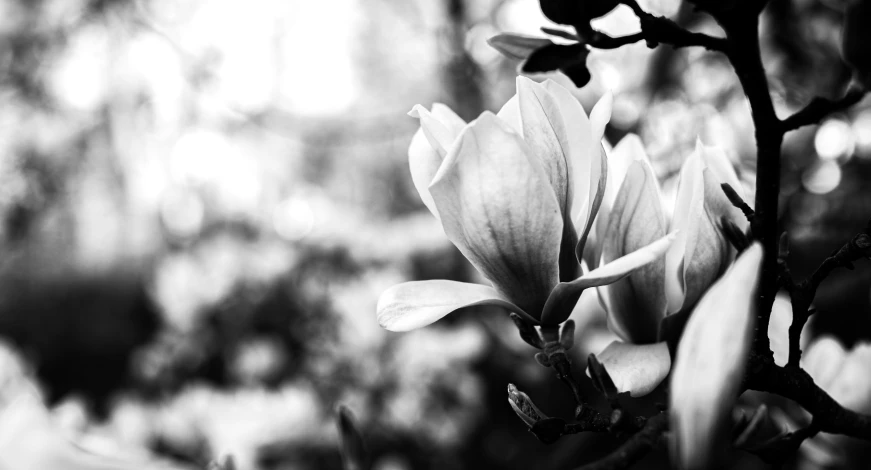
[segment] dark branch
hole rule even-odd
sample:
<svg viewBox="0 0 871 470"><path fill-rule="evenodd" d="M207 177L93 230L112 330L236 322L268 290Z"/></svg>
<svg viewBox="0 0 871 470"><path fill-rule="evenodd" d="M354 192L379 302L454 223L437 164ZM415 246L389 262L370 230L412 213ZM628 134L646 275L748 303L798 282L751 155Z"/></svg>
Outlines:
<svg viewBox="0 0 871 470"><path fill-rule="evenodd" d="M842 98L833 101L825 98L817 97L802 109L781 122L781 126L782 132L787 132L808 125L818 124L824 118L832 113L844 110L852 106L862 100L866 93L866 90L856 87L851 87Z"/></svg>
<svg viewBox="0 0 871 470"><path fill-rule="evenodd" d="M820 431L850 436L871 441L871 416L860 414L843 407L824 391L816 385L810 375L799 367L779 367L768 358L753 354L745 383L748 389L773 393L793 400L813 415L814 426Z"/></svg>
<svg viewBox="0 0 871 470"><path fill-rule="evenodd" d="M650 14L642 9L635 0L628 0L622 2L631 7L641 22L641 32L621 37L612 37L597 31L588 38L587 44L592 47L600 49L614 49L643 40L652 48L660 44L667 44L676 48L696 46L700 46L712 51L727 52L727 41L723 38L719 38L686 30L673 21L667 18Z"/></svg>
<svg viewBox="0 0 871 470"><path fill-rule="evenodd" d="M795 283L790 276L788 268L785 263L781 262L782 275L782 282L790 294L792 306L793 320L789 330L789 354L788 367L799 367L801 357L800 336L805 324L814 311L811 306L819 286L826 277L835 269L839 267L853 269L853 262L868 257L871 249L871 220L865 229L824 260L811 276L801 282Z"/></svg>
<svg viewBox="0 0 871 470"><path fill-rule="evenodd" d="M668 428L668 413L661 413L646 420L644 427L630 438L612 453L600 460L580 467L575 470L612 470L625 469L642 458L659 443L664 433Z"/></svg>

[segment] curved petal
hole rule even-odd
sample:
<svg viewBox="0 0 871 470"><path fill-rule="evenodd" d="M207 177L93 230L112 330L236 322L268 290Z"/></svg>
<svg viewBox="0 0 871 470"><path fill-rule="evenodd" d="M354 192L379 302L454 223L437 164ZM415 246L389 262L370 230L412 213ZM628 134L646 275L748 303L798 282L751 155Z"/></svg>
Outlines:
<svg viewBox="0 0 871 470"><path fill-rule="evenodd" d="M621 187L630 166L634 161L639 160L650 163L641 140L636 134L628 134L610 151L607 160L607 184L603 194L601 206L594 220L591 236L594 240L591 246L584 246L584 259L590 267L595 268L601 261L602 244L605 239L609 220L617 194Z"/></svg>
<svg viewBox="0 0 871 470"><path fill-rule="evenodd" d="M609 89L599 100L590 113L591 131L592 137L594 142L600 142L603 138L606 127L611 118L613 103L613 94Z"/></svg>
<svg viewBox="0 0 871 470"><path fill-rule="evenodd" d="M676 209L675 223L688 233L682 259L677 261L678 252L672 253L669 268L678 271L676 275L671 275L671 294L677 293L676 285L681 286L681 293L670 297L669 312L673 313L681 309L691 309L701 296L729 265L735 252L720 229L722 217L728 217L744 230L748 224L742 213L730 203L721 188L721 183L726 182L741 191L740 183L723 151L713 147L705 147L698 141L695 153L687 163L690 167L687 173L690 184L682 185L678 192L678 205L689 208L687 212L694 215L690 218ZM701 192L703 203L697 199Z"/></svg>
<svg viewBox="0 0 871 470"><path fill-rule="evenodd" d="M555 325L563 322L570 314L581 293L587 288L605 285L615 282L627 276L637 269L662 257L674 240L676 234L672 233L638 250L591 271L576 280L569 282L561 282L551 292L544 309L541 322L546 325Z"/></svg>
<svg viewBox="0 0 871 470"><path fill-rule="evenodd" d="M680 343L672 372L670 402L671 428L673 432L672 455L681 468L694 469L708 468L718 457L729 431L730 415L742 381L747 355L751 345L755 319L754 304L763 252L761 245L755 243L740 256L732 267L704 296L691 315Z"/></svg>
<svg viewBox="0 0 871 470"><path fill-rule="evenodd" d="M438 170L443 160L435 149L430 145L421 128L414 135L408 150L409 166L414 185L418 192L423 203L438 220L439 218L438 212L432 197L429 192L428 187Z"/></svg>
<svg viewBox="0 0 871 470"><path fill-rule="evenodd" d="M662 237L666 229L665 217L662 210L656 179L647 160L636 160L631 166L616 198L607 229L602 242L602 262L607 264L624 255L635 251ZM660 258L638 269L627 277L599 289L607 308L610 323L618 326L617 330L628 334L625 340L636 343L650 343L656 341L659 323L666 313L665 280L665 259Z"/></svg>
<svg viewBox="0 0 871 470"><path fill-rule="evenodd" d="M745 196L742 185L730 161L723 150L717 147L702 146L702 154L705 166L703 174L705 182L705 207L713 216L715 220L727 215L741 230L746 230L749 223L740 210L732 205L721 188L721 184L728 183L747 203L752 204Z"/></svg>
<svg viewBox="0 0 871 470"><path fill-rule="evenodd" d="M503 121L491 113L486 112L464 129L429 188L439 212L447 236L476 268L493 283L494 287L532 315L538 316L551 289L558 281L558 262L562 225L558 203L541 165L529 157L526 145Z"/></svg>
<svg viewBox="0 0 871 470"><path fill-rule="evenodd" d="M692 259L703 224L707 219L704 213L704 183L702 174L704 166L698 147L695 152L689 156L682 166L670 230L679 230L680 234L674 244L666 255L666 279L665 284L668 303L668 313L677 313L685 303L687 261Z"/></svg>
<svg viewBox="0 0 871 470"><path fill-rule="evenodd" d="M377 306L377 317L380 325L390 331L400 332L413 330L430 324L460 308L479 305L494 305L503 307L532 320L525 312L491 287L482 285L444 280L428 280L407 282L393 286L385 291L379 298Z"/></svg>
<svg viewBox="0 0 871 470"><path fill-rule="evenodd" d="M576 278L580 268L575 252L577 241L577 235L571 220L571 206L573 199L573 184L570 178L572 171L572 134L567 132L568 121L563 118L562 106L555 96L543 86L525 77L518 76L516 81L518 102L524 141L528 144L532 157L539 158L558 201L563 219L563 233L560 251L560 280L567 281Z"/></svg>
<svg viewBox="0 0 871 470"><path fill-rule="evenodd" d="M518 133L522 138L523 134L523 128L521 118L518 96L516 94L506 102L497 114L498 117L509 124L514 131Z"/></svg>
<svg viewBox="0 0 871 470"><path fill-rule="evenodd" d="M424 107L416 106L410 114L421 119L421 127L413 137L408 150L409 164L413 183L425 205L438 220L439 215L428 189L443 160L447 150L465 126L465 122L448 107L439 103L435 103L430 113Z"/></svg>
<svg viewBox="0 0 871 470"><path fill-rule="evenodd" d="M415 105L408 114L420 120L420 128L429 143L442 159L444 158L458 135L447 125L440 120L431 112L421 105Z"/></svg>
<svg viewBox="0 0 871 470"><path fill-rule="evenodd" d="M605 367L609 375L620 393L629 392L631 396L636 397L647 395L661 383L669 373L671 365L671 359L666 342L643 345L639 345L615 341L610 344L600 353L595 356Z"/></svg>

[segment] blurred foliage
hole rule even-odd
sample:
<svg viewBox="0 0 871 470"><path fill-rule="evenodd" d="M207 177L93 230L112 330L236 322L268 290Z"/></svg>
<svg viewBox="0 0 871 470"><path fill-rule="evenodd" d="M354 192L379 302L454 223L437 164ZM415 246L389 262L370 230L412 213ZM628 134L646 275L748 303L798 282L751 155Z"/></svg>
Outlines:
<svg viewBox="0 0 871 470"><path fill-rule="evenodd" d="M399 335L381 331L375 320L375 302L381 290L401 280L440 278L471 280L475 275L422 206L408 176L406 149L417 123L403 114L416 103L446 102L468 120L484 109L496 109L512 94L516 64L504 61L484 41L501 30L532 34L547 23L534 0L331 1L3 0L0 4L0 265L0 332L30 367L58 424L82 446L149 449L150 455L200 466L231 453L238 469L341 468L333 406L344 402L357 417L376 469L479 468L564 468L599 457L615 444L610 436L577 435L545 447L526 432L505 401L509 381L536 397L544 412L571 409L570 398L548 371L538 366L502 312L486 311L452 316L425 330ZM747 104L724 57L698 50L649 49L640 43L619 50L590 52L591 83L576 93L587 110L607 88L615 92L614 114L607 135L612 145L629 131L640 134L654 160L666 194L674 194L676 171L698 139L727 149L749 190L754 178L754 149ZM782 221L792 237L793 271L801 275L861 227L871 212L871 194L863 190L871 169L871 108L866 104L787 138ZM850 79L837 51L844 2L837 0L774 0L765 16L764 55L779 113L796 110L815 95L836 96ZM869 335L869 268L861 264L855 273L839 273L819 292L815 329L838 334L848 345ZM578 358L600 350L610 339L595 298L582 300L574 315L579 325ZM638 0L644 7L690 28L717 33L717 25L675 0ZM593 25L617 36L637 30L637 20L622 6ZM641 466L662 466L664 456L652 454ZM4 364L3 375L31 377Z"/></svg>

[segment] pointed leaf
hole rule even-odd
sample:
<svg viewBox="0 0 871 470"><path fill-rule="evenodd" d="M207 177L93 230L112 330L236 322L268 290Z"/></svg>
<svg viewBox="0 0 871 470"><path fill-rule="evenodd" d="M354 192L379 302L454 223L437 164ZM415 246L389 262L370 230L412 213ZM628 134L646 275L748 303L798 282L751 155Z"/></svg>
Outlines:
<svg viewBox="0 0 871 470"><path fill-rule="evenodd" d="M461 308L480 305L493 305L503 307L522 316L528 320L534 321L531 317L490 286L444 280L429 280L408 282L396 285L386 290L379 298L377 308L378 323L387 330L397 332L408 331L428 325Z"/></svg>
<svg viewBox="0 0 871 470"><path fill-rule="evenodd" d="M551 40L543 38L523 35L510 33L502 33L488 39L488 44L507 57L516 60L524 60L536 50L548 45L554 44Z"/></svg>
<svg viewBox="0 0 871 470"><path fill-rule="evenodd" d="M721 454L729 433L730 415L740 387L751 342L755 316L754 310L756 290L763 253L761 246L756 242L742 254L731 268L705 295L698 304L688 322L672 369L670 404L673 458L682 468L691 469L709 468Z"/></svg>
<svg viewBox="0 0 871 470"><path fill-rule="evenodd" d="M650 394L665 378L668 374L671 366L671 359L666 342L643 345L637 345L618 341L614 341L595 357L603 364L619 393L630 393L634 398Z"/></svg>
<svg viewBox="0 0 871 470"><path fill-rule="evenodd" d="M585 64L589 51L584 44L563 45L557 44L551 44L538 49L531 53L521 66L521 70L526 73L534 73L549 72L559 70L579 64Z"/></svg>

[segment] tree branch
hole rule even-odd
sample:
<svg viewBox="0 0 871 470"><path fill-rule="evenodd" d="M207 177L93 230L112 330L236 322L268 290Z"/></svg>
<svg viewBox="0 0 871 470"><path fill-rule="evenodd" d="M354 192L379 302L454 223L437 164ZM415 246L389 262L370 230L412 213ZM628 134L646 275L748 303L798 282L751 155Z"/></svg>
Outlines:
<svg viewBox="0 0 871 470"><path fill-rule="evenodd" d="M827 116L833 113L847 109L862 100L867 91L858 87L851 87L843 97L837 100L831 100L820 97L816 97L802 109L781 122L781 131L786 132L797 129L804 126L817 124Z"/></svg>
<svg viewBox="0 0 871 470"><path fill-rule="evenodd" d="M843 407L816 384L808 373L797 367L779 367L769 358L752 354L745 383L747 388L776 394L793 400L813 415L814 424L819 431L845 435L871 441L871 416L860 414Z"/></svg>
<svg viewBox="0 0 871 470"><path fill-rule="evenodd" d="M640 21L642 32L620 37L611 37L604 33L596 31L585 42L592 47L600 49L614 49L643 40L652 48L660 44L667 44L676 48L696 46L700 46L712 51L726 52L728 45L725 39L689 31L683 28L673 21L665 17L653 15L643 10L635 0L627 0L622 2L631 7Z"/></svg>
<svg viewBox="0 0 871 470"><path fill-rule="evenodd" d="M642 429L632 436L611 454L595 462L577 468L576 470L612 470L625 469L642 458L659 443L669 424L667 413L661 413L648 419Z"/></svg>
<svg viewBox="0 0 871 470"><path fill-rule="evenodd" d="M788 267L782 262L782 269L783 283L790 295L792 307L793 318L789 331L789 352L788 367L799 367L802 352L800 346L800 336L805 324L814 311L811 306L818 288L824 279L835 269L839 267L853 268L853 262L863 258L867 258L871 249L871 221L869 221L864 230L855 236L823 261L817 269L806 279L797 283L790 277Z"/></svg>
<svg viewBox="0 0 871 470"><path fill-rule="evenodd" d="M766 74L762 63L758 32L758 17L753 15L748 17L738 17L722 22L729 44L729 49L737 52L726 54L734 68L750 104L755 130L757 154L756 196L752 228L753 236L761 241L765 252L757 302L757 316L754 349L764 354L771 355L767 332L770 313L778 287L779 269L777 261L779 236L778 217L778 201L780 190L781 147L783 134L771 100Z"/></svg>

